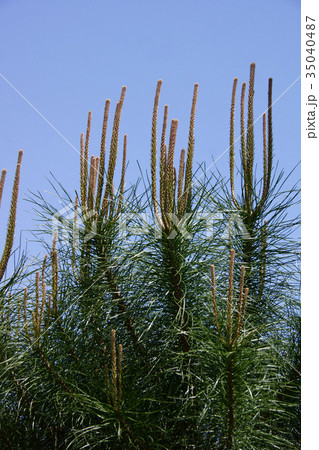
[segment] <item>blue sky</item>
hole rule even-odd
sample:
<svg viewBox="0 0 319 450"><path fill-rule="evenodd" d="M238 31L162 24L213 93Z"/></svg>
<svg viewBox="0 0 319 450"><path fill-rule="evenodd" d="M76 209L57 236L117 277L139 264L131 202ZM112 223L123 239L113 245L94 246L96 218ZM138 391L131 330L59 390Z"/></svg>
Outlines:
<svg viewBox="0 0 319 450"><path fill-rule="evenodd" d="M195 131L196 140L195 161L210 163L220 157L216 166L223 174L228 175L228 160L229 124L230 101L233 78L239 77L239 85L249 79L249 64L256 62L255 103L255 119L267 108L268 77L274 78L273 98L278 100L273 109L275 161L279 161L279 167L288 172L300 161L300 54L300 2L296 0L269 0L265 2L253 0L230 1L204 0L139 1L117 0L77 0L46 2L40 1L0 0L0 130L1 168L8 168L5 196L9 197L18 150L24 149L16 238L22 230L22 243L30 236L27 230L35 227L30 204L23 200L29 191L41 191L50 200L48 177L51 171L70 193L78 188L79 170L79 145L80 133L85 130L88 110L94 112L90 153L98 155L104 105L105 99L110 98L112 113L124 84L128 88L122 116L120 135L128 134L128 166L127 181L134 182L139 174L137 159L144 171L149 170L151 117L156 81L163 78L160 111L169 104L169 119L177 118L179 122L177 150L186 145L193 84L199 82L199 92ZM0 215L1 227L7 222L7 211L5 203ZM261 153L261 135L257 133L256 152ZM295 182L299 177L298 169L292 178ZM263 124L259 121L255 127L260 131ZM237 116L237 136L240 122ZM42 117L29 104L38 110Z"/></svg>

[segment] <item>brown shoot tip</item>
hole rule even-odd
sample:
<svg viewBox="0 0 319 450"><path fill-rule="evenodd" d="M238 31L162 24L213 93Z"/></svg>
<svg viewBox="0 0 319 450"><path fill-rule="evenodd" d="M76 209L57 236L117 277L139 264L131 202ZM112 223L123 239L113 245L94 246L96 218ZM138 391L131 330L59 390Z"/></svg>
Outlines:
<svg viewBox="0 0 319 450"><path fill-rule="evenodd" d="M162 80L160 80L162 79L158 80L156 88L155 100L156 100L156 98L158 103L158 100L160 93L162 85Z"/></svg>
<svg viewBox="0 0 319 450"><path fill-rule="evenodd" d="M24 152L22 151L24 150L20 150L18 154L18 164L21 163L23 155Z"/></svg>
<svg viewBox="0 0 319 450"><path fill-rule="evenodd" d="M53 235L52 244L52 251L55 251L56 249L56 245L58 237L58 233L56 230Z"/></svg>

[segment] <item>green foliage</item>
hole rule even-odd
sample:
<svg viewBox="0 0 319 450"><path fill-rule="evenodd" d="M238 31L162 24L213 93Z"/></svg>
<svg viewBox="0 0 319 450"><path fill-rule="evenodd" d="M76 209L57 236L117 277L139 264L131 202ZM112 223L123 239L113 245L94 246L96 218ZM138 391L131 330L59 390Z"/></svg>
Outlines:
<svg viewBox="0 0 319 450"><path fill-rule="evenodd" d="M75 448L119 449L128 448L153 449L265 449L300 448L300 336L298 244L290 235L292 227L298 226L298 220L287 216L290 205L298 200L298 189L285 187L289 180L273 168L271 92L268 101L268 138L263 142L264 175L259 181L254 171L253 98L254 65L251 67L247 130L244 126L242 93L241 142L241 167L242 195L235 194L234 89L231 111L230 183L201 167L193 171L194 125L198 85L194 87L187 151L182 150L177 171L174 166L174 157L177 120L172 121L168 146L166 142L167 106L164 111L159 163L157 167L157 120L161 80L157 86L152 120L151 182L144 181L145 191L137 195L138 184L125 189L126 135L124 139L121 175L118 191L114 185L118 146L120 117L125 93L124 87L115 111L107 169L105 150L110 101L106 100L100 155L89 160L90 113L85 137L81 137L80 185L74 195L69 195L55 179L53 186L68 217L37 193L31 200L37 210L45 256L43 260L30 266L27 278L2 281L1 295L0 356L0 433L1 447L11 449L58 449ZM213 234L208 232L213 219ZM53 235L48 244L44 238Z"/></svg>

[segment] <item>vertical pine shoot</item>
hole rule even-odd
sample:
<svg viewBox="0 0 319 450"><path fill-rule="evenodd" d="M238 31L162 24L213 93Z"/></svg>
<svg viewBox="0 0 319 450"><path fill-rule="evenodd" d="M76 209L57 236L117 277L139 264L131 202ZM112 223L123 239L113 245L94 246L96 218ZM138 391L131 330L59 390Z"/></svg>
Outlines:
<svg viewBox="0 0 319 450"><path fill-rule="evenodd" d="M230 253L230 257L229 276L229 287L228 292L227 313L227 339L229 346L230 348L231 346L232 332L232 319L233 321L232 313L232 309L233 281L234 262L235 256L235 251L233 248Z"/></svg>
<svg viewBox="0 0 319 450"><path fill-rule="evenodd" d="M166 227L168 226L164 212L166 211L165 198L166 175L167 159L167 147L165 143L166 135L167 122L168 112L168 105L165 105L164 112L161 141L160 156L160 206L162 214L162 219L163 223L162 226Z"/></svg>
<svg viewBox="0 0 319 450"><path fill-rule="evenodd" d="M51 253L52 275L52 290L53 314L56 315L57 313L57 307L58 285L58 253L56 247L57 237L57 233L55 233L53 239L53 241Z"/></svg>
<svg viewBox="0 0 319 450"><path fill-rule="evenodd" d="M249 82L248 103L248 109L247 132L247 167L248 181L249 205L250 211L252 208L252 200L253 178L254 151L254 127L253 110L254 90L255 68L255 63L252 63L250 67L250 78Z"/></svg>
<svg viewBox="0 0 319 450"><path fill-rule="evenodd" d="M157 150L157 124L158 110L159 98L162 84L162 80L158 80L155 96L154 103L152 121L151 146L151 169L152 191L152 199L155 215L158 222L162 227L163 225L162 221L160 217L157 199L156 178L156 172Z"/></svg>
<svg viewBox="0 0 319 450"><path fill-rule="evenodd" d="M268 160L267 181L267 191L269 191L270 184L270 180L272 168L273 154L273 140L272 119L272 88L273 82L272 78L269 78L268 87Z"/></svg>
<svg viewBox="0 0 319 450"><path fill-rule="evenodd" d="M212 299L214 316L215 320L216 328L220 337L222 341L223 343L224 341L221 331L218 319L218 314L216 300L216 288L215 273L215 269L214 265L211 265L211 273L212 293Z"/></svg>
<svg viewBox="0 0 319 450"><path fill-rule="evenodd" d="M192 103L190 119L188 144L186 165L185 174L185 184L182 202L181 207L181 215L183 215L185 211L185 208L189 209L191 196L191 187L193 164L193 158L195 142L194 134L194 130L196 107L198 95L198 90L199 86L198 83L195 83L194 88Z"/></svg>
<svg viewBox="0 0 319 450"><path fill-rule="evenodd" d="M183 187L185 168L185 149L182 149L181 151L179 167L178 178L177 200L177 205L178 217L181 218L181 208L183 191Z"/></svg>
<svg viewBox="0 0 319 450"><path fill-rule="evenodd" d="M123 149L122 162L121 178L120 182L119 193L119 197L117 210L115 218L117 218L120 213L122 207L124 194L125 180L126 167L127 147L127 134L125 134L124 137Z"/></svg>
<svg viewBox="0 0 319 450"><path fill-rule="evenodd" d="M105 160L106 139L107 129L108 117L109 115L110 101L108 98L105 103L104 116L103 120L101 140L100 157L100 164L98 176L98 183L97 190L96 203L95 207L97 212L98 212L100 208L100 204L102 196L103 186L104 182Z"/></svg>
<svg viewBox="0 0 319 450"><path fill-rule="evenodd" d="M235 105L236 89L238 80L239 79L235 78L233 84L232 97L231 104L230 127L230 174L231 192L232 198L235 205L239 210L239 206L236 200L235 194L234 181L235 154L235 146L234 141L235 143L234 134L234 123Z"/></svg>
<svg viewBox="0 0 319 450"><path fill-rule="evenodd" d="M81 190L82 196L83 198L81 199L82 203L82 209L86 210L87 205L88 175L88 166L89 144L91 125L92 112L90 111L89 110L88 116L86 134L84 150L83 165L83 170L81 182ZM81 146L83 146L83 137L81 137Z"/></svg>
<svg viewBox="0 0 319 450"><path fill-rule="evenodd" d="M6 238L3 252L2 257L0 263L0 281L2 279L6 269L13 245L15 228L16 220L16 214L18 197L20 177L21 164L22 160L23 152L24 151L20 150L18 155L18 159L16 169L14 181L12 193L10 209L8 224ZM0 200L1 200L2 191L5 178L5 172L2 172L0 184L1 191Z"/></svg>
<svg viewBox="0 0 319 450"><path fill-rule="evenodd" d="M170 215L174 213L174 198L175 200L174 191L174 157L176 138L178 123L178 121L173 119L171 124L168 153L168 158L166 172L166 194L167 216L167 222L171 228L171 220L172 220Z"/></svg>
<svg viewBox="0 0 319 450"><path fill-rule="evenodd" d="M110 215L113 211L114 207L113 203L114 189L113 181L117 157L118 146L119 132L121 113L126 91L126 86L123 86L119 102L117 104L115 113L114 117L112 133L111 140L109 158L109 162L107 175L105 191L102 206L103 211L106 204L108 197L110 201L109 205L110 209Z"/></svg>
<svg viewBox="0 0 319 450"><path fill-rule="evenodd" d="M3 169L1 174L0 183L0 206L1 208L1 203L3 191L5 180L7 172L7 170L5 169Z"/></svg>
<svg viewBox="0 0 319 450"><path fill-rule="evenodd" d="M111 346L112 366L112 389L113 405L116 406L117 404L117 366L116 345L116 332L113 328L111 335Z"/></svg>

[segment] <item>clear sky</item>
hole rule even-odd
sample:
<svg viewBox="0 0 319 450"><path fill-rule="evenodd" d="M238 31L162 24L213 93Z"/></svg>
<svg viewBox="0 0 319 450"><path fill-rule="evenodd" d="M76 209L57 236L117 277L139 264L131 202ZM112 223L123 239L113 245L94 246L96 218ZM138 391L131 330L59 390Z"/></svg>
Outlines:
<svg viewBox="0 0 319 450"><path fill-rule="evenodd" d="M23 200L29 190L35 192L39 190L50 200L48 177L51 171L71 194L79 186L79 134L85 130L88 110L94 112L90 153L98 155L103 112L105 99L110 98L112 114L123 85L128 87L122 115L120 135L128 134L128 167L127 181L134 182L139 174L137 159L144 171L149 170L151 118L156 81L163 78L160 111L169 104L169 119L177 118L179 122L177 150L186 145L191 101L194 82L200 83L195 130L196 136L195 161L209 164L220 157L216 166L223 174L228 175L228 152L224 153L228 146L230 101L233 78L238 76L240 84L249 80L249 64L256 62L255 103L255 119L267 108L268 77L274 78L273 98L276 103L273 110L275 160L287 173L300 161L300 64L300 0L224 0L134 0L56 0L51 2L12 0L0 0L0 142L1 168L8 168L5 197L11 189L18 150L24 149L16 238L21 230L23 243L29 235L25 230L35 227L30 204ZM7 209L0 212L1 228L7 221ZM256 152L261 153L261 134L256 139ZM260 120L255 128L261 130L262 124ZM239 118L237 114L237 136L239 129ZM299 179L299 170L292 179ZM29 104L38 110L42 118Z"/></svg>

